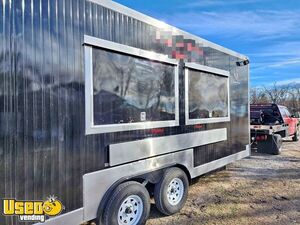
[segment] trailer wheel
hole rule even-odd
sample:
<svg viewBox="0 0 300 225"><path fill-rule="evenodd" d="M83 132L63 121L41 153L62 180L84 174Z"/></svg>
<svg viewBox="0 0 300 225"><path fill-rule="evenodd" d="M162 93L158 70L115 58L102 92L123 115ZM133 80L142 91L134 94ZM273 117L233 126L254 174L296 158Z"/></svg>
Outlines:
<svg viewBox="0 0 300 225"><path fill-rule="evenodd" d="M146 188L141 184L133 181L130 181L119 185L113 192L104 211L103 217L103 221L104 225L141 225L145 224L148 218L150 210L150 197L148 192Z"/></svg>
<svg viewBox="0 0 300 225"><path fill-rule="evenodd" d="M178 168L174 167L166 170L163 175L159 182L155 185L154 192L154 197L157 209L162 213L166 215L171 215L180 211L183 207L187 199L188 193L189 184L187 176L184 171Z"/></svg>
<svg viewBox="0 0 300 225"><path fill-rule="evenodd" d="M296 142L297 141L299 140L299 131L298 127L296 127L296 131L292 139L292 140Z"/></svg>

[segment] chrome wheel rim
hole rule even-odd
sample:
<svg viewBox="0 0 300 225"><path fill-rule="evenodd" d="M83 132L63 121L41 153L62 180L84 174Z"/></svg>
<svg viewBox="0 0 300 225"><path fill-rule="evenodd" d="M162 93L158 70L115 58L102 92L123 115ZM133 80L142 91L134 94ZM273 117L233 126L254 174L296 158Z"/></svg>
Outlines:
<svg viewBox="0 0 300 225"><path fill-rule="evenodd" d="M143 211L143 204L142 200L139 196L135 195L130 195L124 200L119 208L118 213L118 224L121 225L136 225L140 221Z"/></svg>
<svg viewBox="0 0 300 225"><path fill-rule="evenodd" d="M174 206L175 205L176 205L182 200L184 193L184 185L182 180L178 178L173 178L175 179L172 179L168 186L167 191L167 198L169 203Z"/></svg>

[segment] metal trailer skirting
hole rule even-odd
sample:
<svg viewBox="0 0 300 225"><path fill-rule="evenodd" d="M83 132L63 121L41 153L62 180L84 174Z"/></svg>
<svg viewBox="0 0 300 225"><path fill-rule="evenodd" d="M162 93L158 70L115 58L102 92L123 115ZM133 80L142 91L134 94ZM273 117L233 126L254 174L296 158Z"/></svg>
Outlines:
<svg viewBox="0 0 300 225"><path fill-rule="evenodd" d="M56 217L50 219L45 222L41 223L37 223L34 225L78 225L84 222L83 217L83 208L79 208L79 209L72 211Z"/></svg>
<svg viewBox="0 0 300 225"><path fill-rule="evenodd" d="M193 149L190 149L165 155L147 159L119 166L96 172L85 174L83 178L83 188L84 220L87 221L93 219L97 216L97 209L106 191L117 181L124 177L130 177L146 173L150 171L154 171L164 167L179 164L185 166L190 173L191 179L221 167L250 155L250 147L246 145L246 150L240 152L208 163L197 167L194 167Z"/></svg>
<svg viewBox="0 0 300 225"><path fill-rule="evenodd" d="M195 147L227 140L227 128L222 128L220 129L216 129L183 134L152 138L141 140L122 143L117 144L113 144L109 146L109 160L110 166L113 166L123 164L134 161L155 156Z"/></svg>
<svg viewBox="0 0 300 225"><path fill-rule="evenodd" d="M119 166L113 167L108 169L86 174L83 177L83 203L84 207L56 217L48 220L43 223L39 223L36 225L76 225L97 218L97 211L100 203L107 190L116 182L126 176L133 176L157 170L166 166L179 164L185 166L190 173L192 179L193 178L214 170L251 155L250 147L248 144L245 150L200 166L194 167L193 149L188 149L184 151L177 152L165 155L139 161Z"/></svg>

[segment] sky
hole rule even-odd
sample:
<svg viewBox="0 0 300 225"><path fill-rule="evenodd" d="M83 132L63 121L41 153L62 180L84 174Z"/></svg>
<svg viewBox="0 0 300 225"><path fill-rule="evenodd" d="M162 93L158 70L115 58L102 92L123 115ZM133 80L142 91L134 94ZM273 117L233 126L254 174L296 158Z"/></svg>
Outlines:
<svg viewBox="0 0 300 225"><path fill-rule="evenodd" d="M278 85L283 85L291 83L300 83L300 0L161 0L157 1L153 0L115 0L124 5L186 31L250 57L250 66L251 86L255 87L272 85L275 81Z"/></svg>

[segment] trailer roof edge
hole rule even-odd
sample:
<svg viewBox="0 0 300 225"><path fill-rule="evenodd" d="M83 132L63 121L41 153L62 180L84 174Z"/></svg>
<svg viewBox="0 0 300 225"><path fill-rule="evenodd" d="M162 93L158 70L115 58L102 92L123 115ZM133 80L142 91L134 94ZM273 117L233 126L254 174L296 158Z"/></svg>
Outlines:
<svg viewBox="0 0 300 225"><path fill-rule="evenodd" d="M189 33L178 28L165 23L159 20L139 12L123 5L110 0L86 0L100 5L104 7L111 9L118 12L129 16L133 18L144 22L157 27L160 28L164 28L162 27L168 28L174 32L175 33L181 34L189 38L192 38L201 42L207 44L208 47L211 47L220 51L244 60L248 59L248 57L244 55L224 47L215 43L211 42L196 35Z"/></svg>

